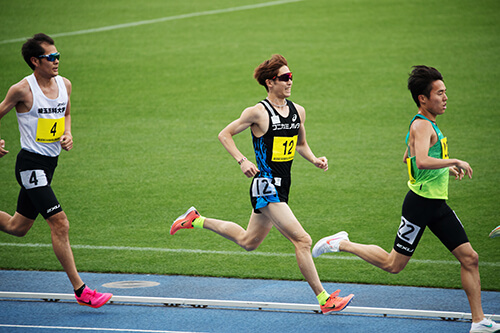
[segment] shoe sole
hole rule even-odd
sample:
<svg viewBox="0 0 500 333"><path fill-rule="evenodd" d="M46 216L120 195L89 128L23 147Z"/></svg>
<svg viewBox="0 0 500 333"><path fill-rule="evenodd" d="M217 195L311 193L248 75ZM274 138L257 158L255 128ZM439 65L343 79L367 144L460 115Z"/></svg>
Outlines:
<svg viewBox="0 0 500 333"><path fill-rule="evenodd" d="M491 238L495 238L500 236L500 226L496 228L489 234L490 239Z"/></svg>
<svg viewBox="0 0 500 333"><path fill-rule="evenodd" d="M170 234L173 235L179 230L183 228L178 228L174 230L174 226L175 228L178 224L177 222L185 218L193 211L197 211L195 207L193 205L192 207L188 209L185 213L178 217L173 223L170 230Z"/></svg>
<svg viewBox="0 0 500 333"><path fill-rule="evenodd" d="M341 308L342 309L337 310L336 308L329 311L325 313L322 314L327 315L334 313L337 313L342 311L348 306L349 306L352 301L354 297L354 296L347 302L348 303Z"/></svg>

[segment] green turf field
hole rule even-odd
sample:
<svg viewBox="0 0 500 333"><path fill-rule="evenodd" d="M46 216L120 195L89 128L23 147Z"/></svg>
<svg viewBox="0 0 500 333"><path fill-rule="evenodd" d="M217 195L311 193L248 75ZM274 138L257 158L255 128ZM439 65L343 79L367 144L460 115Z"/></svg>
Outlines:
<svg viewBox="0 0 500 333"><path fill-rule="evenodd" d="M234 244L206 230L181 231L173 237L167 234L172 221L193 204L206 216L235 221L245 227L251 210L248 195L249 181L216 138L219 131L249 106L267 96L252 76L255 67L276 52L285 55L294 74L292 100L306 107L308 143L316 154L329 158L330 169L325 173L298 157L294 164L290 206L314 240L345 229L353 241L377 244L390 251L400 219L401 204L407 191L406 165L402 163L405 137L410 119L417 111L405 84L412 65L426 64L437 67L445 77L449 97L447 113L438 119L440 128L448 138L451 156L468 161L475 171L473 180L450 181L450 204L464 224L474 249L479 253L483 290L500 290L500 239L488 239L488 233L499 224L500 180L500 98L498 93L500 72L499 14L500 2L493 0L398 1L394 0L306 0L256 7L267 0L111 1L59 1L53 4L28 0L2 3L0 14L0 95L2 100L10 86L32 72L20 56L21 39L42 31L54 37L61 56L59 73L72 81L72 128L75 144L73 151L61 153L53 187L72 224L70 234L79 271L199 275L302 280L291 244L274 229L258 250L249 254ZM393 276L345 253L322 256L315 260L322 281L328 281L460 288L459 264L431 232L427 231L406 270ZM20 239L0 233L0 269L61 270L50 246L50 229L41 217L26 237ZM10 113L1 120L0 134L11 153L0 160L0 209L13 214L16 206L18 186L14 176L14 163L20 145L15 112ZM249 130L235 137L240 149L254 161ZM115 28L102 31L92 30L111 26ZM5 243L30 245L19 248Z"/></svg>

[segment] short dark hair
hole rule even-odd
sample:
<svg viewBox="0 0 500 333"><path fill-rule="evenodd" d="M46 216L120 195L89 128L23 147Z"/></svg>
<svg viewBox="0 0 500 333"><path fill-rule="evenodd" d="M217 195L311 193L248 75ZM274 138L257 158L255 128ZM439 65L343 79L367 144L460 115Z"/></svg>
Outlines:
<svg viewBox="0 0 500 333"><path fill-rule="evenodd" d="M432 87L432 82L439 80L443 81L443 77L441 73L435 68L422 65L417 66L412 66L413 69L409 76L408 81L408 87L417 106L420 107L420 103L418 97L419 95L423 95L429 98Z"/></svg>
<svg viewBox="0 0 500 333"><path fill-rule="evenodd" d="M254 78L263 86L268 90L266 82L267 79L271 79L277 75L281 67L288 65L287 61L282 55L276 54L271 57L271 59L267 60L262 63L255 69L254 74Z"/></svg>
<svg viewBox="0 0 500 333"><path fill-rule="evenodd" d="M31 61L31 58L34 57L38 58L39 56L44 54L45 52L44 48L40 45L43 43L46 43L50 45L54 45L54 40L47 35L42 33L39 33L28 39L22 46L22 54L25 61L28 65L34 71L35 67Z"/></svg>

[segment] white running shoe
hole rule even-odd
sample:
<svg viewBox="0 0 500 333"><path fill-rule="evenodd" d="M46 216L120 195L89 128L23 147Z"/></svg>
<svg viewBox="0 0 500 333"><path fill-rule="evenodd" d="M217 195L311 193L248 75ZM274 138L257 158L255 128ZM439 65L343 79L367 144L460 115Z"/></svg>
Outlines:
<svg viewBox="0 0 500 333"><path fill-rule="evenodd" d="M331 236L326 237L317 242L313 248L312 253L312 257L317 257L324 253L329 252L339 252L339 246L341 240L349 240L347 232L342 231Z"/></svg>
<svg viewBox="0 0 500 333"><path fill-rule="evenodd" d="M493 229L489 235L490 239L491 238L499 237L500 235L500 225L498 226L494 229Z"/></svg>
<svg viewBox="0 0 500 333"><path fill-rule="evenodd" d="M485 318L481 322L477 323L472 323L470 333L495 332L500 332L500 325L493 321Z"/></svg>

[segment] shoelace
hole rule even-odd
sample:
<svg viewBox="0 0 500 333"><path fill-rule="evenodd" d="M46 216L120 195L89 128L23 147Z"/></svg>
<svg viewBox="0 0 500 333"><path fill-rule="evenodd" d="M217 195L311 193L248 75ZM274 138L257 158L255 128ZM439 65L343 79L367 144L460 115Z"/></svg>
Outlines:
<svg viewBox="0 0 500 333"><path fill-rule="evenodd" d="M88 294L88 295L90 298L94 298L95 295L97 291L95 290L91 290Z"/></svg>
<svg viewBox="0 0 500 333"><path fill-rule="evenodd" d="M333 298L338 298L338 296L340 292L340 290L337 290L331 294L330 295L328 299L327 300L324 306L326 305L327 302L328 304L328 301L335 299Z"/></svg>
<svg viewBox="0 0 500 333"><path fill-rule="evenodd" d="M492 323L495 322L490 319L496 314L492 314L486 319L490 322Z"/></svg>
<svg viewBox="0 0 500 333"><path fill-rule="evenodd" d="M493 324L495 322L490 319L496 314L491 314L487 319L485 316L485 318L488 322ZM477 324L479 324L478 322Z"/></svg>

